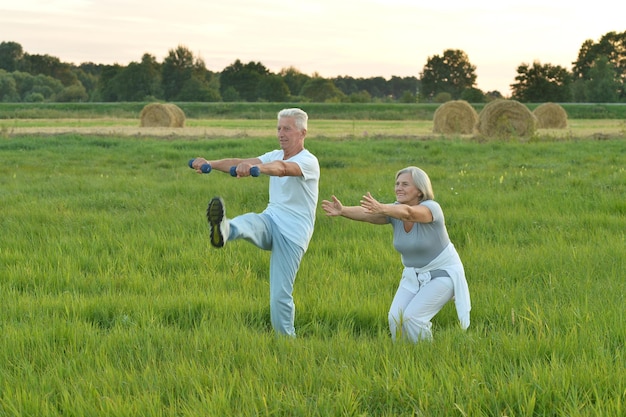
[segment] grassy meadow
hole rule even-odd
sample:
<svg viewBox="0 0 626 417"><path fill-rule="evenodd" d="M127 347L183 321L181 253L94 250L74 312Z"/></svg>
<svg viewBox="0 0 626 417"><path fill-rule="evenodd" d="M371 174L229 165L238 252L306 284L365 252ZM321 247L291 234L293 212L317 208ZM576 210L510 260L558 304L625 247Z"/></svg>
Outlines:
<svg viewBox="0 0 626 417"><path fill-rule="evenodd" d="M482 141L457 137L415 137L404 122L311 121L307 147L319 157L321 168L320 199L336 194L345 205L356 204L367 190L386 203L393 201L394 172L407 165L418 165L430 174L436 197L444 209L449 233L464 262L473 303L471 327L464 333L458 326L453 302L434 318L434 341L416 344L390 342L386 314L401 274L400 258L392 246L391 228L326 217L319 208L315 233L295 284L297 339L276 339L269 324L268 254L241 240L218 250L209 246L204 210L210 197L223 195L229 216L263 209L267 202L267 177L236 179L218 172L199 176L186 166L190 157L254 156L277 147L272 121L192 121L231 134L176 137L64 133L13 135L8 127L0 137L0 300L0 416L618 416L626 414L625 294L626 212L626 149L623 121L576 121L566 134L544 132L530 140ZM593 135L606 125L616 129L608 137Z"/></svg>

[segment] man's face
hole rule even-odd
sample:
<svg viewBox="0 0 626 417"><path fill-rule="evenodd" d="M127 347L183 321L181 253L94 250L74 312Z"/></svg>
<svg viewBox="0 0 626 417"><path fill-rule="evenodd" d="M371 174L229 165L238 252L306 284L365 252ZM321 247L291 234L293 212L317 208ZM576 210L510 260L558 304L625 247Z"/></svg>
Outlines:
<svg viewBox="0 0 626 417"><path fill-rule="evenodd" d="M299 130L296 126L295 121L293 117L281 117L278 122L277 129L277 136L279 140L281 149L283 150L301 146L304 140L305 135L306 131Z"/></svg>

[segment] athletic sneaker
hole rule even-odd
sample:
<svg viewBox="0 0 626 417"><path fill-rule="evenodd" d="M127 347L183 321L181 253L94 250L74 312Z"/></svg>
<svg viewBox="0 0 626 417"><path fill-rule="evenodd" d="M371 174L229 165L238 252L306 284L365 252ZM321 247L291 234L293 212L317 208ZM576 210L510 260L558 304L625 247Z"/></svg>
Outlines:
<svg viewBox="0 0 626 417"><path fill-rule="evenodd" d="M206 215L207 215L207 219L210 225L210 241L212 246L219 248L223 247L229 236L229 222L225 215L225 208L223 199L220 197L214 197L208 204Z"/></svg>

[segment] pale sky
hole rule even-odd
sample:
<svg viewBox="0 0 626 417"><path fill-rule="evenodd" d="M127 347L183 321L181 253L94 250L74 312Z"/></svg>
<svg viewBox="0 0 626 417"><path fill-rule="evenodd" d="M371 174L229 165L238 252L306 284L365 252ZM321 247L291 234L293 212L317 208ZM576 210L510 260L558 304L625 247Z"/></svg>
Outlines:
<svg viewBox="0 0 626 417"><path fill-rule="evenodd" d="M209 71L220 72L236 60L260 62L274 73L291 66L308 75L316 73L326 78L338 76L364 77L419 76L429 57L442 54L447 49L459 49L466 53L477 74L477 87L485 91L497 90L508 97L519 65L534 63L558 65L570 70L584 41L589 39L595 42L611 30L620 33L626 30L626 3L618 0L599 0L583 3L570 0L477 1L365 0L257 0L157 0L147 1L125 0L0 0L0 41L18 42L28 54L47 54L77 65L84 62L126 65L132 61L139 62L144 53L150 53L161 63L170 50L182 45L204 61Z"/></svg>

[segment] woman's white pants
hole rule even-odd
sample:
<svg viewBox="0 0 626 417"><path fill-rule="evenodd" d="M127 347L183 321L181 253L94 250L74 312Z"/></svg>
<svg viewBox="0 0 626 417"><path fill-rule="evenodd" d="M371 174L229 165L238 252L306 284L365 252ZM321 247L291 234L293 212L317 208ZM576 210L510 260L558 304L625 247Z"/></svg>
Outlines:
<svg viewBox="0 0 626 417"><path fill-rule="evenodd" d="M450 277L440 277L429 279L425 284L414 278L403 277L391 305L388 316L389 324L392 340L404 338L413 342L432 339L431 320L453 296L453 283Z"/></svg>

